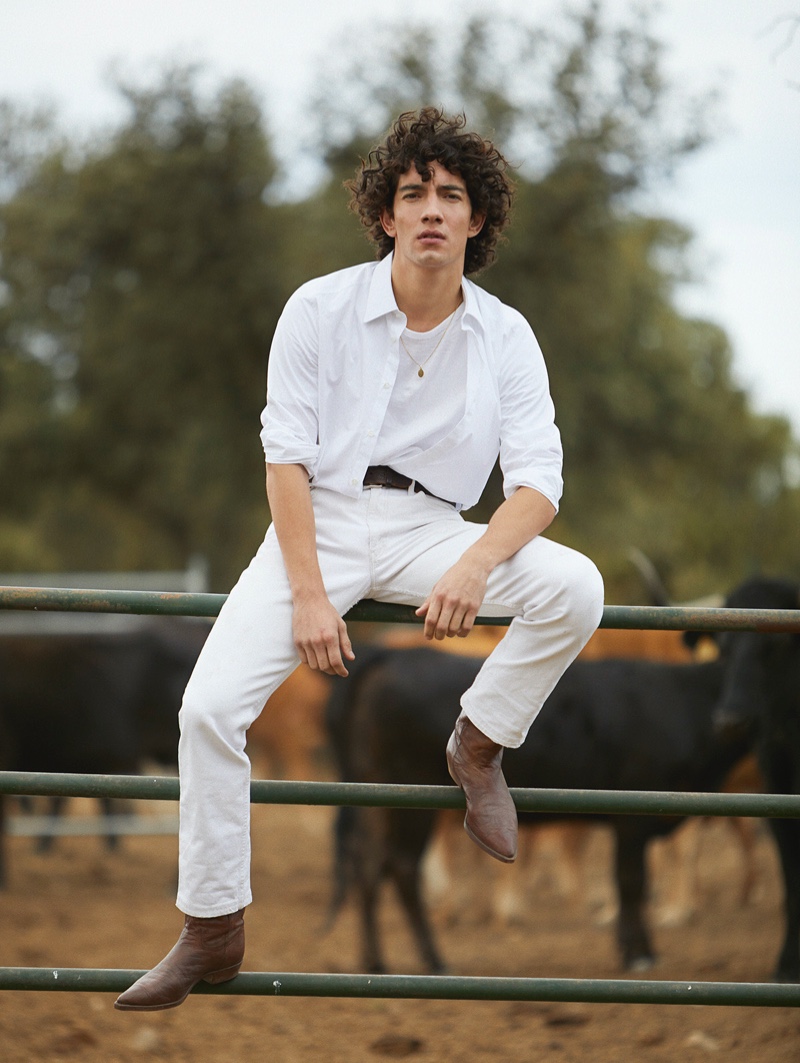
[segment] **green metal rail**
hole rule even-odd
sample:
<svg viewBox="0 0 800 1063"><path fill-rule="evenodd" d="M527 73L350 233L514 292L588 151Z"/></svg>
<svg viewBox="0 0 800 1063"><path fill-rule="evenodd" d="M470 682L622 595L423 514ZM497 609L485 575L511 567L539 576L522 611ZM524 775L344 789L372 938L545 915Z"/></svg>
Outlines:
<svg viewBox="0 0 800 1063"><path fill-rule="evenodd" d="M360 975L283 972L243 972L232 981L216 986L200 983L192 992L219 995L297 996L308 997L434 999L500 1001L550 1001L596 1003L618 1003L788 1007L800 1005L800 984L654 981L619 979L606 980L405 975ZM122 992L145 972L137 970L46 968L0 968L0 990Z"/></svg>
<svg viewBox="0 0 800 1063"><path fill-rule="evenodd" d="M280 973L241 973L235 980L216 987L201 983L193 992L248 995L519 1001L544 1001L787 1007L800 1007L800 984L649 981L638 979L613 980ZM517 807L522 811L593 814L800 816L800 795L680 793L618 791L511 789ZM103 612L216 617L227 596L208 594L0 587L0 610ZM463 793L454 787L309 782L253 781L250 798L257 803L378 806L417 808L463 808ZM606 606L600 626L618 629L800 631L800 610L748 610L707 608ZM175 801L179 796L179 782L176 778L0 772L0 794L133 797ZM143 971L54 968L0 968L0 990L123 992ZM364 601L347 614L347 620L419 623L411 607ZM478 619L483 624L508 624L511 618Z"/></svg>
<svg viewBox="0 0 800 1063"><path fill-rule="evenodd" d="M542 813L615 815L624 814L668 816L704 815L800 818L800 795L790 794L685 792L510 788L517 810ZM395 807L411 809L456 809L465 807L463 791L454 786L266 780L254 780L251 784L252 803L365 807ZM91 775L56 773L0 772L0 794L81 797L104 797L174 801L179 800L179 780L174 777Z"/></svg>
<svg viewBox="0 0 800 1063"><path fill-rule="evenodd" d="M152 615L182 615L200 617L214 617L218 614L227 596L223 594L180 592L135 591L17 587L0 587L0 610L95 612ZM706 607L670 607L606 606L600 626L605 628L710 631L719 630L800 631L800 610L734 609ZM365 600L357 604L346 616L347 620L420 624L413 607ZM511 617L478 618L477 624L508 625Z"/></svg>

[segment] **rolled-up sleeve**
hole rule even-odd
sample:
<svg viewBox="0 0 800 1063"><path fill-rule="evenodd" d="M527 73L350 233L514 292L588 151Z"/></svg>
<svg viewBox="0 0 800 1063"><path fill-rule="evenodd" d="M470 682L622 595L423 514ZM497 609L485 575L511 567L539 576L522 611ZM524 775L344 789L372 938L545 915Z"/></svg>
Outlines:
<svg viewBox="0 0 800 1063"><path fill-rule="evenodd" d="M318 364L319 352L319 332L315 301L301 287L288 301L278 322L271 347L267 375L267 403L261 415L262 430L260 434L267 462L279 464L303 464L311 477L315 474L319 456Z"/></svg>
<svg viewBox="0 0 800 1063"><path fill-rule="evenodd" d="M500 459L505 497L510 497L518 487L527 486L539 491L558 509L563 489L562 471L563 457L560 434L555 423L555 412L550 393L547 371L541 350L527 321L515 311L509 311L509 324L503 348L499 377L501 416L501 438Z"/></svg>

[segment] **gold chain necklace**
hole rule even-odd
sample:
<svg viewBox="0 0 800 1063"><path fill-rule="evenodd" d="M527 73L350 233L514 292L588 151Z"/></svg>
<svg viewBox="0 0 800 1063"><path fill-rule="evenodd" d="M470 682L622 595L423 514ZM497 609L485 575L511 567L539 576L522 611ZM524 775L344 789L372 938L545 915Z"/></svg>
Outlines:
<svg viewBox="0 0 800 1063"><path fill-rule="evenodd" d="M458 305L450 316L447 325L439 339L430 353L420 364L411 354L403 341L402 334L400 336L400 342L407 355L418 368L418 378L424 378L424 371L423 367L429 362L444 339L455 317L458 310Z"/></svg>

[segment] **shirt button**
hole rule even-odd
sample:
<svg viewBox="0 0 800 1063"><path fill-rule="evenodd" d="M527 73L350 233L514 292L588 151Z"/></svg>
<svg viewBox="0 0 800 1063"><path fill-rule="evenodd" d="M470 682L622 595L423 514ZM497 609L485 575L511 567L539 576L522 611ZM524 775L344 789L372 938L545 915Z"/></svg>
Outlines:
<svg viewBox="0 0 800 1063"><path fill-rule="evenodd" d="M369 438L373 438L375 437L375 433L374 431L370 431L367 433L368 437Z"/></svg>
<svg viewBox="0 0 800 1063"><path fill-rule="evenodd" d="M358 479L354 478L352 479L351 480L351 485L355 486L356 484L357 486L359 482Z"/></svg>
<svg viewBox="0 0 800 1063"><path fill-rule="evenodd" d="M383 389L388 389L390 388L390 384L388 383L384 383L383 385Z"/></svg>

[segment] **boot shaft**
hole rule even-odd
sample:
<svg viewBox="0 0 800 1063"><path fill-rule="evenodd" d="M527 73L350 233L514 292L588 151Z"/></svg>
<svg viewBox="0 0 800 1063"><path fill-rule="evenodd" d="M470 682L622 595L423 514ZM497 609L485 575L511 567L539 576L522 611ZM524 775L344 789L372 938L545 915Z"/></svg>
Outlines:
<svg viewBox="0 0 800 1063"><path fill-rule="evenodd" d="M183 944L207 952L217 953L241 951L243 946L244 927L243 908L236 913L210 918L203 918L186 915L181 938Z"/></svg>

